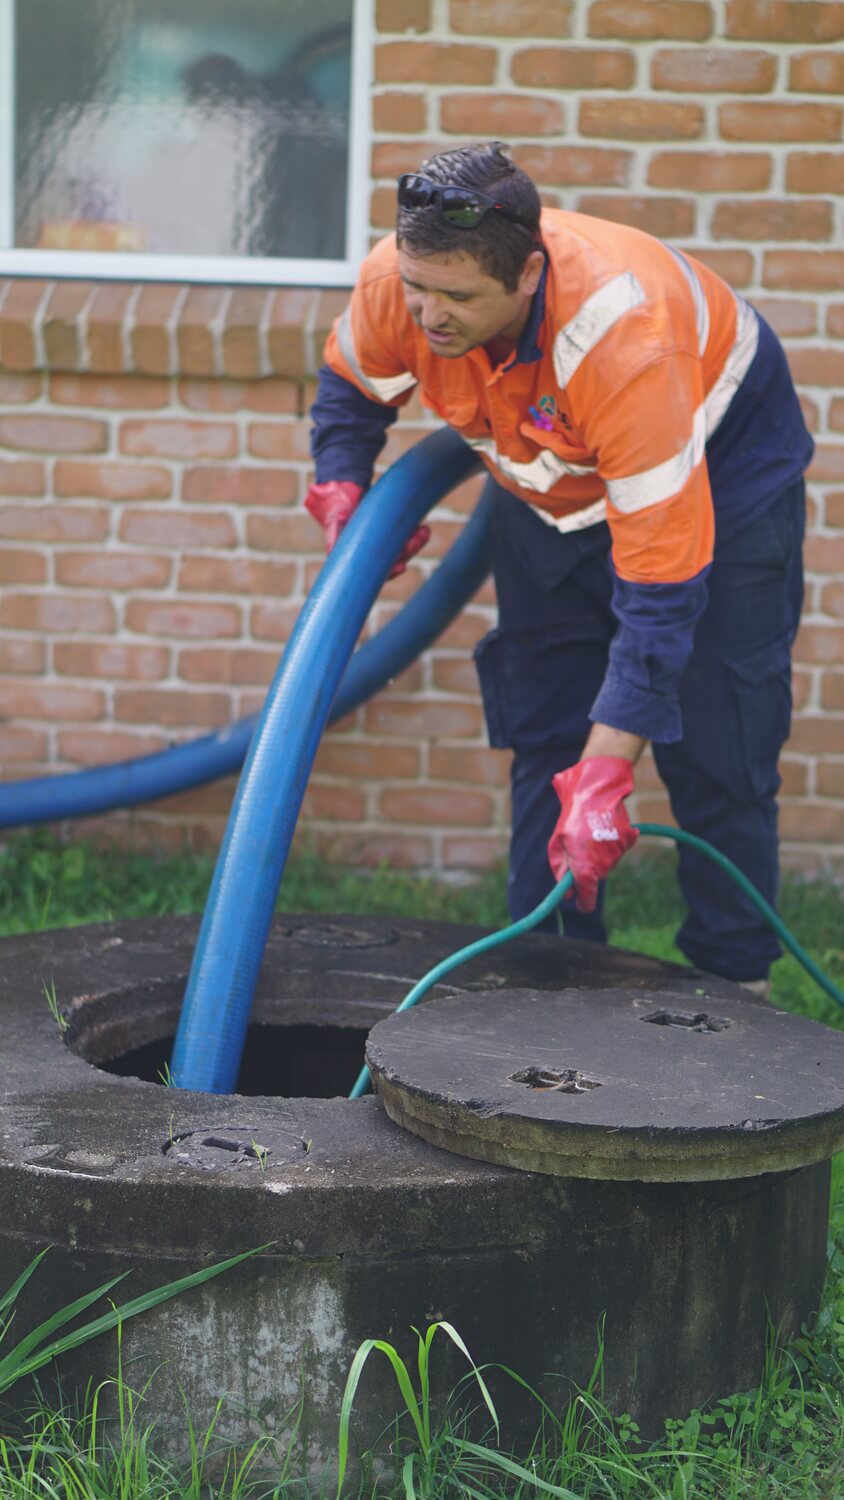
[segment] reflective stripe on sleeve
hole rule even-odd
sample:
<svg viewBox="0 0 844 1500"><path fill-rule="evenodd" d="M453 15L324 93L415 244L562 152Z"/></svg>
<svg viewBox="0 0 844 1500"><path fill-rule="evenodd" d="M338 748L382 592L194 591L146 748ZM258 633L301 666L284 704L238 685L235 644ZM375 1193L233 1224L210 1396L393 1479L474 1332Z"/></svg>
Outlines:
<svg viewBox="0 0 844 1500"><path fill-rule="evenodd" d="M704 401L707 439L712 436L724 416L756 353L759 335L759 325L755 312L742 298L737 296L737 325L735 341L727 357L723 370Z"/></svg>
<svg viewBox="0 0 844 1500"><path fill-rule="evenodd" d="M416 377L408 371L392 377L377 377L366 374L361 367L355 344L351 318L351 310L348 306L341 316L337 325L337 339L340 350L351 371L359 381L376 399L386 402L392 400L417 383Z"/></svg>
<svg viewBox="0 0 844 1500"><path fill-rule="evenodd" d="M646 300L645 292L633 272L624 272L613 278L597 290L584 301L576 314L556 336L553 349L554 368L559 385L564 388L571 380L582 362L620 318Z"/></svg>
<svg viewBox="0 0 844 1500"><path fill-rule="evenodd" d="M682 490L703 458L706 438L706 422L704 408L702 404L694 413L692 437L678 454L662 463L636 475L607 481L607 492L612 505L623 514L632 514L672 498Z"/></svg>
<svg viewBox="0 0 844 1500"><path fill-rule="evenodd" d="M593 525L606 521L606 500L604 496L581 510L558 517L553 515L537 506L532 507L541 520L564 534L585 529Z"/></svg>
<svg viewBox="0 0 844 1500"><path fill-rule="evenodd" d="M707 346L710 328L710 318L707 298L694 269L683 254L672 246L666 246L674 257L684 274L689 285L694 304L699 353L702 358Z"/></svg>

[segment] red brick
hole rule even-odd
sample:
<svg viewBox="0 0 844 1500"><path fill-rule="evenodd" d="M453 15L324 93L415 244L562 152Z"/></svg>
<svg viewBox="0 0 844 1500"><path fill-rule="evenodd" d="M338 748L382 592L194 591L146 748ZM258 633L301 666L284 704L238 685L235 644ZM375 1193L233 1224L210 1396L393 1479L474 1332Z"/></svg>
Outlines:
<svg viewBox="0 0 844 1500"><path fill-rule="evenodd" d="M13 415L0 416L0 447L48 453L96 452L105 450L108 445L108 428L105 423L86 417L68 417L45 413L41 414L18 413Z"/></svg>
<svg viewBox="0 0 844 1500"><path fill-rule="evenodd" d="M786 166L786 187L789 192L806 193L827 193L838 195L844 193L844 152L795 152L788 155Z"/></svg>
<svg viewBox="0 0 844 1500"><path fill-rule="evenodd" d="M764 255L762 283L767 288L817 292L844 290L844 250L771 250Z"/></svg>
<svg viewBox="0 0 844 1500"><path fill-rule="evenodd" d="M303 421L270 423L251 423L248 430L248 445L250 454L259 459L286 462L307 462L310 457L310 436L309 425Z"/></svg>
<svg viewBox="0 0 844 1500"><path fill-rule="evenodd" d="M823 586L821 590L820 600L822 613L837 619L844 619L844 583L837 581ZM839 660L839 657L828 657L832 660Z"/></svg>
<svg viewBox="0 0 844 1500"><path fill-rule="evenodd" d="M627 183L633 156L631 152L603 148L534 146L517 147L513 153L513 160L539 184L624 187Z"/></svg>
<svg viewBox="0 0 844 1500"><path fill-rule="evenodd" d="M24 279L13 281L0 307L0 361L7 370L34 370L38 361L34 324L50 284L45 281Z"/></svg>
<svg viewBox="0 0 844 1500"><path fill-rule="evenodd" d="M844 806L822 805L802 802L794 805L781 803L779 823L780 835L783 839L814 843L838 843L844 840Z"/></svg>
<svg viewBox="0 0 844 1500"><path fill-rule="evenodd" d="M46 488L46 471L43 463L37 461L19 460L5 460L0 457L0 496L15 497L38 497L44 495Z"/></svg>
<svg viewBox="0 0 844 1500"><path fill-rule="evenodd" d="M327 820L340 823L360 822L366 815L366 798L359 788L315 782L312 778L308 785L302 805L303 817Z"/></svg>
<svg viewBox="0 0 844 1500"><path fill-rule="evenodd" d="M812 348L797 348L787 350L792 375L796 382L807 385L840 387L844 382L844 352L834 349Z"/></svg>
<svg viewBox="0 0 844 1500"><path fill-rule="evenodd" d="M829 412L829 426L832 431L839 432L844 432L844 399L839 398L831 402Z"/></svg>
<svg viewBox="0 0 844 1500"><path fill-rule="evenodd" d="M391 230L395 228L396 218L396 193L394 187L375 187L370 195L370 207L369 211L370 223L378 230ZM317 344L318 349L322 348L323 341ZM373 245L375 240L378 236L374 236Z"/></svg>
<svg viewBox="0 0 844 1500"><path fill-rule="evenodd" d="M189 421L176 418L128 420L123 422L120 429L120 451L132 456L149 456L187 460L232 458L238 453L238 431L234 423Z"/></svg>
<svg viewBox="0 0 844 1500"><path fill-rule="evenodd" d="M789 88L795 91L828 93L840 96L844 91L844 56L835 52L813 52L790 58Z"/></svg>
<svg viewBox="0 0 844 1500"><path fill-rule="evenodd" d="M377 83L410 83L486 85L494 83L499 55L495 48L465 44L430 42L402 42L380 43L375 50L375 78Z"/></svg>
<svg viewBox="0 0 844 1500"><path fill-rule="evenodd" d="M43 553L20 548L12 549L0 550L0 585L11 586L19 586L43 584L47 581L47 563Z"/></svg>
<svg viewBox="0 0 844 1500"><path fill-rule="evenodd" d="M0 714L13 719L26 719L45 720L49 722L97 720L103 716L106 700L102 691L88 687L54 684L22 683L0 684Z"/></svg>
<svg viewBox="0 0 844 1500"><path fill-rule="evenodd" d="M15 629L32 630L61 635L67 635L79 632L105 634L114 632L117 617L110 600L72 596L64 596L53 593L48 595L7 594L0 601L0 624Z"/></svg>
<svg viewBox="0 0 844 1500"><path fill-rule="evenodd" d="M318 295L314 290L305 288L284 288L275 293L268 313L267 334L270 365L277 376L300 377L306 373L307 357L306 333L318 302Z"/></svg>
<svg viewBox="0 0 844 1500"><path fill-rule="evenodd" d="M725 200L716 204L709 230L715 239L750 240L800 240L813 241L831 239L833 231L833 212L831 203L820 200L796 202L755 198L751 200Z"/></svg>
<svg viewBox="0 0 844 1500"><path fill-rule="evenodd" d="M824 498L824 521L827 526L839 528L844 528L844 491L828 493Z"/></svg>
<svg viewBox="0 0 844 1500"><path fill-rule="evenodd" d="M780 337L795 337L811 335L817 332L818 309L816 303L795 299L759 297L755 296L750 299L752 303Z"/></svg>
<svg viewBox="0 0 844 1500"><path fill-rule="evenodd" d="M9 637L0 640L0 674L17 674L31 676L43 674L46 666L46 649L44 641L29 639Z"/></svg>
<svg viewBox="0 0 844 1500"><path fill-rule="evenodd" d="M417 133L425 130L427 122L427 100L424 94L415 94L405 91L397 91L378 94L373 100L373 124L376 131L388 133Z"/></svg>
<svg viewBox="0 0 844 1500"><path fill-rule="evenodd" d="M768 154L749 152L745 153L702 151L667 151L654 153L648 165L647 180L650 185L661 188L678 189L695 192L755 192L769 187L772 173L772 159Z"/></svg>
<svg viewBox="0 0 844 1500"><path fill-rule="evenodd" d="M509 787L510 754L487 748L434 746L429 751L429 774L431 778L494 787Z"/></svg>
<svg viewBox="0 0 844 1500"><path fill-rule="evenodd" d="M685 238L695 232L696 201L688 198L672 198L649 195L584 195L578 199L577 207L580 212L615 222L627 224L663 239Z"/></svg>
<svg viewBox="0 0 844 1500"><path fill-rule="evenodd" d="M247 558L230 559L210 558L186 558L180 566L177 587L178 592L231 593L248 598L264 595L274 598L287 596L292 590L296 579L296 567L294 563L281 564L260 562Z"/></svg>
<svg viewBox="0 0 844 1500"><path fill-rule="evenodd" d="M246 523L246 538L247 546L259 551L269 551L288 555L302 553L323 553L324 545L321 529L307 513L305 511L275 516L259 514L248 516Z"/></svg>
<svg viewBox="0 0 844 1500"><path fill-rule="evenodd" d="M84 767L110 764L162 751L168 747L169 740L161 735L122 731L101 727L95 731L65 730L58 735L58 752L61 759L72 764Z"/></svg>
<svg viewBox="0 0 844 1500"><path fill-rule="evenodd" d="M128 311L135 289L130 283L102 283L97 287L86 317L88 361L90 370L99 373L118 373L123 371L125 366L124 334L127 325Z"/></svg>
<svg viewBox="0 0 844 1500"><path fill-rule="evenodd" d="M844 710L844 672L825 671L822 676L821 683L821 707L828 710ZM833 728L841 728L840 720L836 726L833 721Z"/></svg>
<svg viewBox="0 0 844 1500"><path fill-rule="evenodd" d="M844 479L844 445L836 445L819 443L816 447L813 460L807 472L809 480L821 483L829 482L834 483L841 483Z"/></svg>
<svg viewBox="0 0 844 1500"><path fill-rule="evenodd" d="M92 553L66 552L58 553L55 558L55 577L58 584L70 587L101 588L107 591L124 591L142 588L157 589L166 587L171 578L172 564L170 559L147 553L118 553L107 549Z"/></svg>
<svg viewBox="0 0 844 1500"><path fill-rule="evenodd" d="M777 142L784 141L840 141L844 119L844 110L838 106L810 103L766 102L723 103L718 110L719 133L724 140Z"/></svg>
<svg viewBox="0 0 844 1500"><path fill-rule="evenodd" d="M43 314L42 329L47 367L72 369L77 367L81 359L82 343L80 316L92 299L94 288L92 283L85 282L61 281L54 286Z"/></svg>
<svg viewBox="0 0 844 1500"><path fill-rule="evenodd" d="M826 332L831 336L837 338L844 338L844 304L832 304L827 310ZM2 479L0 475L0 493L2 493Z"/></svg>
<svg viewBox="0 0 844 1500"><path fill-rule="evenodd" d="M161 283L150 283L143 286L135 308L130 341L135 368L143 374L166 375L174 372L173 340L170 329L183 294L182 287Z"/></svg>
<svg viewBox="0 0 844 1500"><path fill-rule="evenodd" d="M780 761L779 769L781 777L781 795L786 796L804 796L808 794L808 766L806 762L786 758Z"/></svg>
<svg viewBox="0 0 844 1500"><path fill-rule="evenodd" d="M272 681L278 666L278 655L275 651L237 648L211 648L200 647L181 650L178 658L177 671L179 676L188 682L225 684L230 686L267 685Z"/></svg>
<svg viewBox="0 0 844 1500"><path fill-rule="evenodd" d="M47 749L47 732L26 727L22 727L0 724L0 763L7 764L19 762L29 766L36 762L46 759Z"/></svg>
<svg viewBox="0 0 844 1500"><path fill-rule="evenodd" d="M260 329L271 293L263 288L242 286L235 288L227 309L222 336L223 354L223 366L226 376L251 379L262 374L260 342Z"/></svg>
<svg viewBox="0 0 844 1500"><path fill-rule="evenodd" d="M114 691L116 721L146 725L160 725L165 728L191 726L213 728L229 722L231 717L231 702L228 693L189 691L182 685L172 689L121 688Z"/></svg>
<svg viewBox="0 0 844 1500"><path fill-rule="evenodd" d="M799 662L816 664L837 663L844 662L844 632L837 627L808 624L804 623L800 629L794 651L794 659Z"/></svg>
<svg viewBox="0 0 844 1500"><path fill-rule="evenodd" d="M136 545L178 549L191 548L227 548L237 545L237 535L232 517L218 511L200 512L187 512L180 509L166 510L147 509L131 510L123 512L119 530L120 540Z"/></svg>
<svg viewBox="0 0 844 1500"><path fill-rule="evenodd" d="M804 547L804 558L807 569L814 573L844 573L844 537L809 534L806 539ZM844 604L844 585L835 585L839 592L835 596ZM840 607L829 612L837 614L841 613Z"/></svg>
<svg viewBox="0 0 844 1500"><path fill-rule="evenodd" d="M382 33L399 33L408 31L423 32L430 30L431 24L431 0L376 0L376 29Z"/></svg>
<svg viewBox="0 0 844 1500"><path fill-rule="evenodd" d="M382 792L378 800L378 814L391 822L417 823L435 827L439 825L453 826L487 826L493 818L494 802L489 794L464 788L454 790L419 786L413 788L390 788Z"/></svg>
<svg viewBox="0 0 844 1500"><path fill-rule="evenodd" d="M442 841L442 863L446 869L479 871L490 870L501 864L506 857L508 840L503 832L486 836L456 836L444 837Z"/></svg>
<svg viewBox="0 0 844 1500"><path fill-rule="evenodd" d="M545 36L556 39L570 34L574 0L510 0L451 0L449 14L452 31L459 34L514 37Z"/></svg>
<svg viewBox="0 0 844 1500"><path fill-rule="evenodd" d="M405 700L384 696L370 701L364 710L364 726L369 733L403 736L412 739L476 739L484 732L480 704L454 702Z"/></svg>
<svg viewBox="0 0 844 1500"><path fill-rule="evenodd" d="M798 391L797 395L805 423L810 432L815 433L820 430L820 411L818 405L804 392Z"/></svg>
<svg viewBox="0 0 844 1500"><path fill-rule="evenodd" d="M738 289L746 287L754 280L754 263L752 254L744 250L723 250L704 245L689 248L689 254L721 276L731 286Z"/></svg>
<svg viewBox="0 0 844 1500"><path fill-rule="evenodd" d="M600 97L584 99L580 104L579 117L579 132L585 136L599 136L631 140L672 140L697 138L702 134L705 120L702 108L697 105L656 101L647 98L613 99Z"/></svg>
<svg viewBox="0 0 844 1500"><path fill-rule="evenodd" d="M773 53L751 49L739 50L713 47L707 48L698 46L681 49L668 49L657 52L651 60L651 86L656 89L694 92L763 93L771 91L776 81L777 59Z"/></svg>
<svg viewBox="0 0 844 1500"><path fill-rule="evenodd" d="M588 11L588 34L592 37L628 38L634 40L706 40L713 32L713 18L711 5L703 0L594 0Z"/></svg>
<svg viewBox="0 0 844 1500"><path fill-rule="evenodd" d="M478 679L473 660L469 657L455 657L439 658L435 656L431 668L431 679L433 688L438 692L453 693L474 698L478 697Z"/></svg>
<svg viewBox="0 0 844 1500"><path fill-rule="evenodd" d="M122 462L81 462L69 460L59 460L54 467L54 490L57 497L80 498L95 498L118 502L126 500L167 499L172 493L172 477L169 470L160 466L134 464Z"/></svg>
<svg viewBox="0 0 844 1500"><path fill-rule="evenodd" d="M162 379L140 376L120 376L112 377L96 374L53 374L49 380L49 398L57 404L112 409L153 409L167 406L170 399L169 382Z"/></svg>
<svg viewBox="0 0 844 1500"><path fill-rule="evenodd" d="M373 145L371 156L371 175L375 178L387 178L392 181L403 172L418 170L425 159L434 154L436 148L433 142L412 139L377 143Z"/></svg>
<svg viewBox="0 0 844 1500"><path fill-rule="evenodd" d="M6 373L0 370L0 404L4 405L27 404L37 399L41 392L43 382L41 376L37 374L18 374Z"/></svg>
<svg viewBox="0 0 844 1500"><path fill-rule="evenodd" d="M62 675L90 679L155 681L165 677L169 674L170 652L165 646L151 645L129 645L121 643L76 643L56 642L54 648L55 670Z"/></svg>
<svg viewBox="0 0 844 1500"><path fill-rule="evenodd" d="M262 468L245 466L231 467L210 467L198 466L184 470L182 482L182 498L188 502L272 506L286 506L296 502L299 492L299 476L295 471L276 468Z"/></svg>
<svg viewBox="0 0 844 1500"><path fill-rule="evenodd" d="M42 506L0 506L0 536L20 540L36 540L46 542L92 542L102 540L107 536L109 519L106 510L95 507Z"/></svg>
<svg viewBox="0 0 844 1500"><path fill-rule="evenodd" d="M229 603L208 603L196 601L165 601L134 599L127 604L125 621L127 630L133 633L178 639L195 638L211 640L239 636L241 632L242 612L240 606Z"/></svg>
<svg viewBox="0 0 844 1500"><path fill-rule="evenodd" d="M340 834L330 830L325 843L325 856L339 863L347 863L358 868L375 868L385 865L391 868L426 869L433 865L433 839L422 835L397 832L393 834L366 832ZM308 842L315 840L312 832ZM317 836L316 843L318 848L320 842Z"/></svg>
<svg viewBox="0 0 844 1500"><path fill-rule="evenodd" d="M817 793L822 796L844 799L844 760L836 762L822 763L817 767Z"/></svg>
<svg viewBox="0 0 844 1500"><path fill-rule="evenodd" d="M313 336L317 349L321 350L335 320L343 311L349 300L349 292L342 289L326 289L319 293L314 324ZM316 397L316 387L314 383L312 394L303 401L303 410L307 411L309 405ZM389 191L393 213L391 224L395 221L395 191L392 187Z"/></svg>
<svg viewBox="0 0 844 1500"><path fill-rule="evenodd" d="M837 0L771 0L728 0L726 16L726 36L735 39L793 43L824 42L844 38L844 5Z"/></svg>
<svg viewBox="0 0 844 1500"><path fill-rule="evenodd" d="M565 126L565 118L562 106L557 100L527 97L523 95L492 92L488 94L453 94L443 96L440 106L440 126L444 131L468 136L487 135L500 138L516 135L540 136L563 133Z"/></svg>
<svg viewBox="0 0 844 1500"><path fill-rule="evenodd" d="M250 612L249 633L256 639L280 643L288 640L295 626L301 611L301 604L297 603L272 604L268 603L257 604Z"/></svg>
<svg viewBox="0 0 844 1500"><path fill-rule="evenodd" d="M635 80L635 54L629 50L611 48L599 49L568 47L532 47L516 53L511 64L511 78L523 87L586 90L610 88L625 89L631 88Z"/></svg>
<svg viewBox="0 0 844 1500"><path fill-rule="evenodd" d="M371 781L415 780L420 771L420 757L418 749L412 745L386 743L381 740L352 741L348 739L332 738L330 733L322 739L314 765L314 773Z"/></svg>
<svg viewBox="0 0 844 1500"><path fill-rule="evenodd" d="M191 288L179 314L176 336L180 371L186 375L211 376L218 372L218 348L221 354L221 341L214 331L220 321L229 293L227 288L210 286L196 286Z"/></svg>

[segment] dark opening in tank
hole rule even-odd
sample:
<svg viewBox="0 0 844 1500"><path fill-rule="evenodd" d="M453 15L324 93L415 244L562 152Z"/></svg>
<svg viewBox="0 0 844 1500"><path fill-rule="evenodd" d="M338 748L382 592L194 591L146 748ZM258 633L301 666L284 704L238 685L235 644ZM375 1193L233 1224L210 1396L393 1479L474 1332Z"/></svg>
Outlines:
<svg viewBox="0 0 844 1500"><path fill-rule="evenodd" d="M253 1024L248 1029L240 1071L234 1092L242 1095L324 1098L348 1095L363 1065L367 1029L306 1024L286 1025ZM102 1071L161 1084L166 1084L174 1036L165 1036L98 1063Z"/></svg>

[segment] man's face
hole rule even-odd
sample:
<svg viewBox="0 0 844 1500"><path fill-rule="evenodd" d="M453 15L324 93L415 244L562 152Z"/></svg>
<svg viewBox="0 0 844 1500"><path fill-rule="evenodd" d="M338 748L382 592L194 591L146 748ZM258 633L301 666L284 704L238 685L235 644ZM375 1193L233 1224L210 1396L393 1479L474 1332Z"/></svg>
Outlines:
<svg viewBox="0 0 844 1500"><path fill-rule="evenodd" d="M531 298L537 287L544 261L541 252L533 252L528 258L515 291L509 292L502 283L486 273L474 257L464 252L449 255L417 257L401 246L398 252L399 266L407 308L415 323L421 328L434 352L446 358L456 358L497 338L516 341L527 319Z"/></svg>

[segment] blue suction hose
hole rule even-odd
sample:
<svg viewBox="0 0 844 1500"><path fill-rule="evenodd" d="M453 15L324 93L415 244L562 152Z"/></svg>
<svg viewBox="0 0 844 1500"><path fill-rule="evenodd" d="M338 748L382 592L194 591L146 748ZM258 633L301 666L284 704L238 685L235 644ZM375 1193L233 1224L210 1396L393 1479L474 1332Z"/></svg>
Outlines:
<svg viewBox="0 0 844 1500"><path fill-rule="evenodd" d="M844 994L824 973L797 941L772 907L737 866L709 843L685 831L658 824L643 823L636 826L643 835L664 838L693 847L716 863L744 893L776 933L786 948L834 1001L844 1008ZM482 938L448 956L421 978L408 993L393 1014L398 1014L415 1006L446 975L462 964L534 928L554 911L565 895L572 889L573 879L568 871L553 889L533 911L515 923ZM371 1089L370 1070L365 1066L361 1071L349 1096L350 1100L362 1097Z"/></svg>
<svg viewBox="0 0 844 1500"><path fill-rule="evenodd" d="M100 768L10 783L0 787L0 828L82 817L170 796L240 770L243 764L259 718L256 714L187 744ZM486 578L490 565L489 537L492 497L486 493L445 559L396 616L371 639L360 646L351 659L330 712L331 723L353 711L411 663L443 632ZM436 462L446 463L448 470L428 476L435 500L456 484L451 467L470 453L456 434L437 434L448 440ZM435 459L426 439L418 446L419 454L410 483L418 483L418 473ZM459 477L465 477L478 464L471 463Z"/></svg>
<svg viewBox="0 0 844 1500"><path fill-rule="evenodd" d="M434 503L479 466L471 449L446 429L431 435L398 460L370 491L327 560L304 605L271 686L240 779L202 921L171 1062L171 1074L175 1086L215 1093L231 1093L236 1083L256 984L280 882L313 762L345 670L370 609L402 545Z"/></svg>

